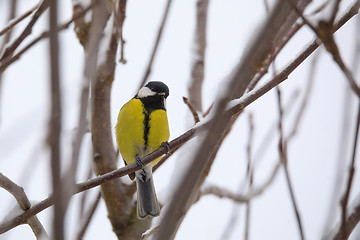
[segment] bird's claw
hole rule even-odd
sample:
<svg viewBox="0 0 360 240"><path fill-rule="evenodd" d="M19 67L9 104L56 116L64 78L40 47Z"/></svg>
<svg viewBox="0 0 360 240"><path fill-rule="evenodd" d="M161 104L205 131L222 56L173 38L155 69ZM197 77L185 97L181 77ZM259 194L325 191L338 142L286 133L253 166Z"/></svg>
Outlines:
<svg viewBox="0 0 360 240"><path fill-rule="evenodd" d="M142 168L144 167L144 164L140 157L137 155L136 154L135 159L136 163Z"/></svg>
<svg viewBox="0 0 360 240"><path fill-rule="evenodd" d="M162 141L161 146L166 148L167 149L166 154L168 154L170 150L170 147L168 142L163 142Z"/></svg>

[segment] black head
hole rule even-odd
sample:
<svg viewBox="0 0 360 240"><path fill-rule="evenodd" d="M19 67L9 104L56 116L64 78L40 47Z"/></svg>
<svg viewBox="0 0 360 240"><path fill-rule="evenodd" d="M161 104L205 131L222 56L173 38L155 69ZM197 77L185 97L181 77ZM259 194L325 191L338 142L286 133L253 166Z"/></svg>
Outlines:
<svg viewBox="0 0 360 240"><path fill-rule="evenodd" d="M152 82L148 82L145 86L141 88L135 97L141 100L148 111L151 111L155 109L164 109L165 111L165 99L168 97L169 93L169 89L163 82L157 81L150 81Z"/></svg>
<svg viewBox="0 0 360 240"><path fill-rule="evenodd" d="M166 98L168 97L169 93L169 88L163 82L157 81L150 81L144 86L147 87L152 91L158 94L158 95L162 95Z"/></svg>

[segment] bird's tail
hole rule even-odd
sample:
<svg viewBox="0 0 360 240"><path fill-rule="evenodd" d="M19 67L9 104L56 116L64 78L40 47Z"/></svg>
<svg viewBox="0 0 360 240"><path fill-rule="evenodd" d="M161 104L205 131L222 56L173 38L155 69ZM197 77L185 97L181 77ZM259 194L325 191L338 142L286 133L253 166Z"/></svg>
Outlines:
<svg viewBox="0 0 360 240"><path fill-rule="evenodd" d="M136 172L137 195L137 214L139 218L144 218L149 215L154 216L158 216L160 213L160 209L155 190L153 182L152 173L151 168L149 172L144 169L143 169L137 172Z"/></svg>

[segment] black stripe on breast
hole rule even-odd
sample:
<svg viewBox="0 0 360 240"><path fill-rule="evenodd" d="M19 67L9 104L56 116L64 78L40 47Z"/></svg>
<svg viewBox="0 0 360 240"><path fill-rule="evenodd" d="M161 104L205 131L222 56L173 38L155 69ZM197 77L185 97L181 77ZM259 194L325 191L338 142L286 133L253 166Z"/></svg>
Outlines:
<svg viewBox="0 0 360 240"><path fill-rule="evenodd" d="M144 126L144 137L143 135L144 141L144 150L146 150L148 146L148 141L150 126L150 114L155 110L161 109L166 111L165 106L165 101L164 96L160 95L154 95L156 96L151 96L143 98L139 98L141 101L144 107L143 113L144 115L144 122L143 120Z"/></svg>
<svg viewBox="0 0 360 240"><path fill-rule="evenodd" d="M150 127L149 123L150 119L150 113L144 109L143 113L144 115L144 150L146 150L148 145L148 138Z"/></svg>

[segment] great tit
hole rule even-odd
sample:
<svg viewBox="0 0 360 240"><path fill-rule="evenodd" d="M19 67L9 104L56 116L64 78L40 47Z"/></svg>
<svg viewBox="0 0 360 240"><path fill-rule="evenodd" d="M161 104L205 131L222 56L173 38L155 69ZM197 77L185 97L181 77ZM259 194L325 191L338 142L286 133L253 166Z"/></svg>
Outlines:
<svg viewBox="0 0 360 240"><path fill-rule="evenodd" d="M157 199L152 177L152 168L160 159L160 157L149 164L144 166L141 161L142 157L158 149L163 143L167 143L170 134L166 110L165 101L169 94L169 89L165 84L159 81L151 81L141 88L135 96L122 107L119 113L117 124L115 128L116 134L116 138L121 156L126 164L137 162L143 168L128 176L133 180L136 176L137 194L137 214L139 218L144 218L149 215L157 217L160 213L160 208Z"/></svg>

